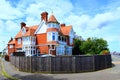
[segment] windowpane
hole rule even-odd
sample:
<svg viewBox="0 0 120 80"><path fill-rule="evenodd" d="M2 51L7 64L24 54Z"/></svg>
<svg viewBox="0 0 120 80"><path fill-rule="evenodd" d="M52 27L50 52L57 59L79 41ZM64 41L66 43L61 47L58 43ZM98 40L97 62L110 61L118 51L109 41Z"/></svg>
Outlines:
<svg viewBox="0 0 120 80"><path fill-rule="evenodd" d="M55 33L53 33L52 36L52 40L55 40Z"/></svg>
<svg viewBox="0 0 120 80"><path fill-rule="evenodd" d="M13 48L13 45L10 45L10 48Z"/></svg>
<svg viewBox="0 0 120 80"><path fill-rule="evenodd" d="M18 39L18 44L21 44L21 39Z"/></svg>

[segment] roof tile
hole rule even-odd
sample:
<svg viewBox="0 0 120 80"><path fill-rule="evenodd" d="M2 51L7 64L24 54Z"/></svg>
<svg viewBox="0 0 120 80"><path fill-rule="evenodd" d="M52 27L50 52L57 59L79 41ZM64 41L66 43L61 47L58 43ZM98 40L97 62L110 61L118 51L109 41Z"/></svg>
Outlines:
<svg viewBox="0 0 120 80"><path fill-rule="evenodd" d="M21 29L19 32L15 37L15 38L19 38L23 36L29 36L33 36L35 31L38 27L38 25L34 25L36 26L25 27L27 31L24 35L23 35Z"/></svg>
<svg viewBox="0 0 120 80"><path fill-rule="evenodd" d="M13 40L8 43L9 44L15 44L15 40Z"/></svg>
<svg viewBox="0 0 120 80"><path fill-rule="evenodd" d="M54 15L52 14L48 20L48 22L53 22L58 23L58 22Z"/></svg>
<svg viewBox="0 0 120 80"><path fill-rule="evenodd" d="M72 28L72 26L63 26L65 27L60 27L60 32L65 35L69 35Z"/></svg>

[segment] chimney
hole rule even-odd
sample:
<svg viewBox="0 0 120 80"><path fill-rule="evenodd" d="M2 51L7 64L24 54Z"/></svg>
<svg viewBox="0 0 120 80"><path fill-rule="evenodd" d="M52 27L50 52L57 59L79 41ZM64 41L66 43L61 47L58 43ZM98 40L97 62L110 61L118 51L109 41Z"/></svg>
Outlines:
<svg viewBox="0 0 120 80"><path fill-rule="evenodd" d="M41 15L41 22L43 20L47 22L48 20L48 13L46 12L42 12Z"/></svg>
<svg viewBox="0 0 120 80"><path fill-rule="evenodd" d="M64 23L59 25L62 27L65 27L66 25Z"/></svg>
<svg viewBox="0 0 120 80"><path fill-rule="evenodd" d="M26 26L26 23L22 22L19 24L21 25L21 29Z"/></svg>
<svg viewBox="0 0 120 80"><path fill-rule="evenodd" d="M11 41L13 41L13 38L11 36Z"/></svg>

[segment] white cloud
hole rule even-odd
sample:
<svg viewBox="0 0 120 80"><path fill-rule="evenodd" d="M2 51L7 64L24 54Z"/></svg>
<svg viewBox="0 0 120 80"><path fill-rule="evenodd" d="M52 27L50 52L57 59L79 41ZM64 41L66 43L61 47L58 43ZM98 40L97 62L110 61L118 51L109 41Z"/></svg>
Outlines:
<svg viewBox="0 0 120 80"><path fill-rule="evenodd" d="M12 21L9 20L5 22L5 26L7 31L10 32L14 30L18 30L19 28L19 24L16 23Z"/></svg>
<svg viewBox="0 0 120 80"><path fill-rule="evenodd" d="M77 32L77 33L81 33L79 31L83 32L83 33L87 31L88 32L89 31L93 32L98 29L101 29L98 31L102 31L103 29L101 28L108 27L108 25L111 25L114 21L119 20L120 20L120 15L119 17L120 11L120 7L117 8L113 11L106 12L104 13L99 14L101 13L99 13L94 16L86 15L79 15L81 16L77 15L73 15L75 14L68 16L70 17L66 17L65 22L69 23L67 24L72 24L74 28L74 30L78 31Z"/></svg>
<svg viewBox="0 0 120 80"><path fill-rule="evenodd" d="M105 12L105 8L102 12L104 13L99 13L99 12L91 16L91 15L86 14L82 14L80 15L75 13L85 13L83 12L87 10L76 9L76 8L70 0L21 0L17 2L16 7L12 6L12 1L10 4L10 1L2 0L0 3L0 13L1 11L0 18L0 25L1 23L0 30L0 35L2 35L0 38L5 39L3 36L4 35L6 35L9 33L7 32L11 32L10 36L11 35L15 35L20 28L20 25L19 25L21 21L26 22L27 25L30 26L34 25L39 24L41 20L41 15L40 17L41 12L46 11L49 13L50 16L52 10L57 19L60 23L65 23L68 25L73 25L73 27L76 33L82 36L84 37L82 38L93 37L100 37L104 38L110 42L113 42L117 40L115 39L118 39L118 36L117 34L119 31L120 32L119 28L117 28L119 26L115 26L112 24L116 21L120 20L120 15L119 17L120 11L120 7L117 6L111 7L111 4L109 8L112 10L108 10L108 8ZM3 34L3 32L6 33L8 33L7 34ZM116 28L118 31L117 32L115 30ZM80 11L75 11L75 10L79 10ZM113 26L115 28L114 30ZM116 32L117 33L113 33L114 32ZM6 40L8 40L7 38ZM78 9L78 6L77 7ZM92 14L92 11L91 12ZM118 42L118 40L117 41Z"/></svg>
<svg viewBox="0 0 120 80"><path fill-rule="evenodd" d="M0 34L2 34L5 26L4 27L4 23L1 19L0 21L0 26L1 30L0 28Z"/></svg>
<svg viewBox="0 0 120 80"><path fill-rule="evenodd" d="M13 7L9 4L10 3L4 0L2 0L0 3L0 13L1 11L0 15L0 19L17 19L23 16L23 13L19 11L19 9Z"/></svg>
<svg viewBox="0 0 120 80"><path fill-rule="evenodd" d="M26 20L26 24L27 26L38 25L39 24L41 20L40 19L30 18L32 17L27 17Z"/></svg>

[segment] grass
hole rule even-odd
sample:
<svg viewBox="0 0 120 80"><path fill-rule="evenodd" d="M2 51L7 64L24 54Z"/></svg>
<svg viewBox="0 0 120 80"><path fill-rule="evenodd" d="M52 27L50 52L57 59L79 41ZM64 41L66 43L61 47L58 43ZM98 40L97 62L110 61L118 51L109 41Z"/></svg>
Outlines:
<svg viewBox="0 0 120 80"><path fill-rule="evenodd" d="M10 80L20 80L16 78L15 78L11 76L6 72L4 68L4 65L1 60L0 63L2 66L2 75Z"/></svg>

